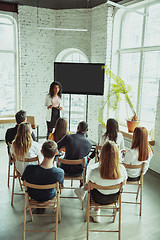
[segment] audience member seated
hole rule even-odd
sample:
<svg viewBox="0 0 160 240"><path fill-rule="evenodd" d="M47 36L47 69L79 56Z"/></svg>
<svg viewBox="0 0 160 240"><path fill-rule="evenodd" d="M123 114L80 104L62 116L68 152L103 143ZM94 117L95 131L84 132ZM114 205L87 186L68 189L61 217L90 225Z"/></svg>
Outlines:
<svg viewBox="0 0 160 240"><path fill-rule="evenodd" d="M67 133L67 120L64 118L59 117L56 122L55 127L55 129L53 133L50 133L48 139L52 140L56 142L57 142L63 138ZM58 153L57 157L59 156L63 156L65 151L65 148L63 148L59 150L59 155ZM57 160L58 162L58 159Z"/></svg>
<svg viewBox="0 0 160 240"><path fill-rule="evenodd" d="M110 117L107 121L106 126L106 132L101 136L99 144L101 146L107 141L109 140L114 141L117 145L119 149L120 150L125 149L124 144L124 140L123 136L121 132L119 132L119 127L118 123L115 119L111 118ZM89 160L95 157L95 151L89 156Z"/></svg>
<svg viewBox="0 0 160 240"><path fill-rule="evenodd" d="M126 150L125 156L123 162L126 164L136 165L140 165L144 162L145 162L143 175L144 174L148 171L150 161L153 155L153 150L151 146L149 145L148 140L148 133L146 128L144 127L136 127L133 134L131 149L127 151ZM127 169L128 179L130 181L134 181L139 180L140 176L140 169Z"/></svg>
<svg viewBox="0 0 160 240"><path fill-rule="evenodd" d="M67 120L64 118L59 117L56 122L55 127L55 128L54 132L49 134L49 139L54 141L57 142L63 138L61 137L64 137L67 133Z"/></svg>
<svg viewBox="0 0 160 240"><path fill-rule="evenodd" d="M106 132L101 136L99 145L102 146L105 142L109 140L114 141L117 145L120 151L121 150L125 148L124 145L124 140L123 136L121 132L119 132L119 127L118 123L115 119L111 118L110 117L107 121L106 126Z"/></svg>
<svg viewBox="0 0 160 240"><path fill-rule="evenodd" d="M17 134L17 130L20 123L25 122L26 122L27 117L26 116L26 112L22 110L21 110L17 112L15 116L16 122L17 123L15 127L11 128L10 128L6 131L5 140L5 141L8 146L8 142L9 143L11 144L15 138L16 134ZM34 133L32 131L32 137L35 142L36 139Z"/></svg>
<svg viewBox="0 0 160 240"><path fill-rule="evenodd" d="M109 186L118 184L122 182L125 182L127 178L127 174L125 168L122 164L119 163L119 151L117 145L112 141L108 140L103 146L100 155L100 160L94 165L94 169L91 169L87 174L87 178L86 182L88 183L90 181L99 185L105 186ZM97 203L104 205L113 203L117 201L118 200L119 192L117 192L117 189L113 190L101 190L93 189L91 192L91 196L93 200ZM85 196L88 189L88 185L87 184L83 187L75 189L75 192L80 200L83 200ZM99 216L96 217L95 211L98 211L98 214L100 214L100 209L94 209L93 214L92 212L92 217L95 222L99 222L100 220Z"/></svg>
<svg viewBox="0 0 160 240"><path fill-rule="evenodd" d="M73 160L77 160L86 157L86 168L87 166L87 156L89 153L92 146L91 142L87 139L85 135L87 130L88 130L88 124L85 122L83 121L78 124L78 125L76 134L68 134L63 137L57 144L58 144L58 149L65 147L65 154L64 159ZM75 175L79 175L81 174L83 170L83 166L81 164L79 165L71 165L61 164L61 168L64 169L65 173L71 176Z"/></svg>
<svg viewBox="0 0 160 240"><path fill-rule="evenodd" d="M27 163L25 162L25 158L32 158L37 156L38 154L40 162L42 160L41 149L41 148L40 144L34 141L33 140L31 136L31 127L30 123L26 122L22 122L18 127L17 134L14 141L13 142L11 148L11 152L12 156L14 154L17 161L16 162L16 167L19 173L22 174L25 168L29 163Z"/></svg>
<svg viewBox="0 0 160 240"><path fill-rule="evenodd" d="M54 167L54 158L57 152L58 152L57 148L57 144L53 141L51 140L47 140L42 146L42 151L41 151L44 157L43 162L39 165L28 165L25 169L21 179L24 181L25 180L31 184L44 185L54 184L54 183L58 182L62 184L64 180L64 172L62 169ZM37 189L33 189L29 188L28 190L29 196L33 199L37 201L43 202L51 199L55 197L56 195L56 189L41 190Z"/></svg>

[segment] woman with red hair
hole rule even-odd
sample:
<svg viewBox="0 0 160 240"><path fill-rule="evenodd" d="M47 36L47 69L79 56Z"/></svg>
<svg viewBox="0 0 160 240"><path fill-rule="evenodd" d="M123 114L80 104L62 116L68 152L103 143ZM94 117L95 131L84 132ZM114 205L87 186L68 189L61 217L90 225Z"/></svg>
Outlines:
<svg viewBox="0 0 160 240"><path fill-rule="evenodd" d="M122 182L125 182L127 178L127 174L125 168L122 164L119 163L119 150L117 144L113 141L108 140L102 147L100 155L100 159L98 163L95 164L93 169L90 170L87 174L86 182L88 183L90 181L99 185L104 186L110 186L118 184ZM119 194L119 193L117 189L111 190L101 190L93 189L91 192L92 199L97 203L104 205L113 203L117 201ZM88 189L88 185L87 184L83 187L75 189L76 194L80 200L83 200ZM99 216L95 216L98 214L94 211L96 211L100 212L100 209L94 209L92 216L94 222L99 222L100 220Z"/></svg>
<svg viewBox="0 0 160 240"><path fill-rule="evenodd" d="M126 152L123 163L124 162L125 164L138 165L139 165L145 162L143 175L144 174L148 171L150 161L153 155L153 150L151 146L149 145L148 140L148 132L146 128L144 127L136 127L134 131L133 136L132 142L131 149ZM128 179L130 181L132 181L139 180L140 176L140 173L141 169L127 169Z"/></svg>

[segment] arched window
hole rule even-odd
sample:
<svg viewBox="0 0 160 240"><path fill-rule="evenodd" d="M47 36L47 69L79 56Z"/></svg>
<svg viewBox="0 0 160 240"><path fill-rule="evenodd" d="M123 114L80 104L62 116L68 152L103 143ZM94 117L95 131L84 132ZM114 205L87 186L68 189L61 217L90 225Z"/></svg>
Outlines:
<svg viewBox="0 0 160 240"><path fill-rule="evenodd" d="M0 116L9 116L15 114L18 108L18 93L17 62L17 27L15 19L11 16L3 14L0 14Z"/></svg>
<svg viewBox="0 0 160 240"><path fill-rule="evenodd" d="M132 87L132 93L131 93L134 106L143 125L145 125L149 130L154 128L156 110L158 94L158 89L160 77L160 10L160 2L158 1L153 3L149 3L136 7L136 10L145 14L142 15L129 11L124 12L121 18L121 25L119 37L119 42L116 48L118 59L117 63L118 69L118 75L128 84ZM121 101L119 108L119 117L120 123L124 124L127 117L127 113L126 108L125 101ZM133 114L129 112L128 115L132 116ZM114 31L117 31L116 27Z"/></svg>
<svg viewBox="0 0 160 240"><path fill-rule="evenodd" d="M67 94L63 94L62 98L63 104L62 103L63 107L62 115L67 118L69 126L69 129L74 132L76 132L78 123L81 121L85 121L86 119L86 95L70 94L72 95ZM87 57L83 52L78 49L72 48L71 48L63 50L61 53L60 52L56 59L57 62L67 62L82 63L86 63L88 62L88 58Z"/></svg>

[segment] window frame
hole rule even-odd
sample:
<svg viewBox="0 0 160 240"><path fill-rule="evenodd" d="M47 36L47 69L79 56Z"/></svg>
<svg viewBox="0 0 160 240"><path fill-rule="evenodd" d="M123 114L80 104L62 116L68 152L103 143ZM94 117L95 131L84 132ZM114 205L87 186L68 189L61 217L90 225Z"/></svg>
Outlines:
<svg viewBox="0 0 160 240"><path fill-rule="evenodd" d="M143 18L142 29L142 33L141 46L139 47L134 47L122 48L122 38L123 26L125 19L126 16L130 13L132 13L126 10L122 9L118 9L115 13L115 17L113 33L112 40L113 40L112 47L112 58L111 69L115 74L120 75L121 75L121 58L122 54L127 53L140 53L140 67L138 81L137 102L136 110L138 114L140 117L141 107L142 94L143 76L144 60L144 56L145 52L147 52L160 51L160 45L144 46L144 41L146 36L145 36L147 25L146 20L147 22L147 16L144 15ZM146 14L149 7L159 3L160 2L156 0L156 1L148 3L140 2L142 3L136 4L132 4L131 6L133 10L137 10L140 8L144 8L144 14ZM108 117L111 110L108 107L107 112ZM127 125L123 123L125 122L120 122L121 125L125 126ZM115 114L117 118L119 111L118 110ZM155 119L153 122L154 126L155 124ZM127 7L130 7L130 3L129 6ZM111 83L111 78L110 81Z"/></svg>
<svg viewBox="0 0 160 240"><path fill-rule="evenodd" d="M13 12L14 13L8 12L0 11L0 18L5 18L9 20L13 25L13 33L14 49L12 50L0 49L0 53L12 53L14 56L14 78L15 96L14 100L15 102L15 106L14 113L12 114L0 114L0 119L6 118L7 117L11 118L15 116L15 113L19 110L20 106L20 92L19 75L19 70L18 65L19 67L18 50L18 34L17 17L17 13Z"/></svg>

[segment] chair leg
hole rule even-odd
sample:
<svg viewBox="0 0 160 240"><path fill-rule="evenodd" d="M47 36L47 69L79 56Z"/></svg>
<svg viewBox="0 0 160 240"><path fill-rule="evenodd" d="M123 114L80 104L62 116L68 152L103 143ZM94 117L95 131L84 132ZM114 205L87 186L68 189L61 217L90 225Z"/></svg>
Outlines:
<svg viewBox="0 0 160 240"><path fill-rule="evenodd" d="M140 217L142 213L142 186L141 184L140 195Z"/></svg>
<svg viewBox="0 0 160 240"><path fill-rule="evenodd" d="M114 213L113 220L113 224L115 221L116 216L118 209L117 211L116 203L115 206L116 208L113 209L113 215Z"/></svg>
<svg viewBox="0 0 160 240"><path fill-rule="evenodd" d="M87 204L85 216L85 220L84 220L86 223L88 216L89 212L88 208L88 204Z"/></svg>
<svg viewBox="0 0 160 240"><path fill-rule="evenodd" d="M58 215L58 221L60 224L61 220L61 211L60 206L59 204Z"/></svg>
<svg viewBox="0 0 160 240"><path fill-rule="evenodd" d="M10 162L9 160L8 169L8 186L9 188L10 175Z"/></svg>
<svg viewBox="0 0 160 240"><path fill-rule="evenodd" d="M18 174L19 185L20 184L21 191L23 191L23 188L20 177Z"/></svg>
<svg viewBox="0 0 160 240"><path fill-rule="evenodd" d="M33 221L33 217L32 212L30 207L28 207L31 221ZM25 195L26 198L28 203L29 203L29 198L28 193L26 197ZM26 206L26 210L27 212L27 208ZM25 192L25 194L26 194L26 193Z"/></svg>
<svg viewBox="0 0 160 240"><path fill-rule="evenodd" d="M23 224L23 231L22 240L25 240L25 236L26 222L26 202L27 198L25 193L24 209L24 213Z"/></svg>
<svg viewBox="0 0 160 240"><path fill-rule="evenodd" d="M20 173L15 169L16 177L17 175L20 186L22 192L23 190L23 188L20 177L21 177Z"/></svg>
<svg viewBox="0 0 160 240"><path fill-rule="evenodd" d="M58 228L58 219L59 215L58 217L59 213L59 202L57 198L57 202L56 213L56 220L55 233L55 240L57 240Z"/></svg>
<svg viewBox="0 0 160 240"><path fill-rule="evenodd" d="M84 208L84 199L82 202L82 211Z"/></svg>
<svg viewBox="0 0 160 240"><path fill-rule="evenodd" d="M31 222L33 221L33 217L31 208L29 208L29 211Z"/></svg>
<svg viewBox="0 0 160 240"><path fill-rule="evenodd" d="M118 239L119 240L121 239L121 197L120 195L119 208L119 226Z"/></svg>
<svg viewBox="0 0 160 240"><path fill-rule="evenodd" d="M14 164L13 177L12 191L11 203L12 207L13 205L14 191L15 179L15 162Z"/></svg>
<svg viewBox="0 0 160 240"><path fill-rule="evenodd" d="M73 185L73 180L71 180L71 188Z"/></svg>
<svg viewBox="0 0 160 240"><path fill-rule="evenodd" d="M89 205L86 210L86 214L87 226L87 240L89 240Z"/></svg>
<svg viewBox="0 0 160 240"><path fill-rule="evenodd" d="M59 192L61 195L62 188L62 184L59 184Z"/></svg>
<svg viewBox="0 0 160 240"><path fill-rule="evenodd" d="M139 190L141 186L139 185L141 184L138 184L138 188L136 196L136 201L137 201L139 193Z"/></svg>

